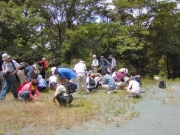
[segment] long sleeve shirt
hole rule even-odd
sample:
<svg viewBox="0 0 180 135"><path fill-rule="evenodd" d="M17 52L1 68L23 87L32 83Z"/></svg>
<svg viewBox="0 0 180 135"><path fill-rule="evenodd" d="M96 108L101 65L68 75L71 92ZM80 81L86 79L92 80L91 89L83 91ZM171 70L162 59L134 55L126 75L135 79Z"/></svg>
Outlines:
<svg viewBox="0 0 180 135"><path fill-rule="evenodd" d="M36 95L37 94L39 97L40 95L39 91L36 86L32 86L31 82L28 82L30 83L25 84L18 93L18 96L20 96L22 92L27 91L31 92L30 93L29 97L31 98L29 99L35 99L33 95L32 96L32 91L34 91ZM32 87L36 88L33 90Z"/></svg>

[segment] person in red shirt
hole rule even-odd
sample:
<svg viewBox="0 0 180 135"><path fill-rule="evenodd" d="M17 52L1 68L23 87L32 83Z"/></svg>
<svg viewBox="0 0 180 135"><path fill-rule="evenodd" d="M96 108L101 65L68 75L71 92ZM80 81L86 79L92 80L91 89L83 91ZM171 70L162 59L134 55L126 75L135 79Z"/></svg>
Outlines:
<svg viewBox="0 0 180 135"><path fill-rule="evenodd" d="M39 81L37 79L33 79L31 82L27 82L26 84L19 87L18 90L18 96L22 97L24 99L21 101L26 102L28 100L36 100L39 98L40 94L39 95L39 90L37 88L38 83L39 85ZM38 97L38 98L36 96L35 98L35 93Z"/></svg>
<svg viewBox="0 0 180 135"><path fill-rule="evenodd" d="M45 78L46 73L45 73L48 68L49 64L46 58L43 57L41 61L39 62L40 68L40 76L41 74L44 80Z"/></svg>

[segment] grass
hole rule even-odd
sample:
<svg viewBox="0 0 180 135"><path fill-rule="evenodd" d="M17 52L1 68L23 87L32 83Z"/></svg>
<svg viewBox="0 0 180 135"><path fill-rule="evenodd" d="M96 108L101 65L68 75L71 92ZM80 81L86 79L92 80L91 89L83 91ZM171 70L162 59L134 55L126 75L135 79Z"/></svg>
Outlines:
<svg viewBox="0 0 180 135"><path fill-rule="evenodd" d="M88 100L82 98L76 99L69 105L65 108L59 106L58 104L56 105L53 104L52 100L51 100L46 97L50 97L50 93L42 93L41 95L41 99L42 100L33 102L23 103L19 101L12 101L12 95L8 94L6 97L5 101L1 102L0 105L0 118L2 122L1 121L0 128L0 133L4 133L8 131L10 130L8 129L15 130L14 133L16 132L18 133L22 128L31 127L46 127L54 127L58 129L61 128L69 128L72 126L78 125L85 122L91 120L95 113L97 114L96 110L97 105L94 104Z"/></svg>
<svg viewBox="0 0 180 135"><path fill-rule="evenodd" d="M24 103L20 101L12 101L13 97L11 93L6 95L6 99L2 102L0 102L0 117L1 121L3 121L0 125L0 135L8 132L12 132L12 134L18 134L18 135L26 133L27 134L51 134L57 130L64 128L69 129L71 128L93 120L97 120L105 123L106 124L111 122L115 122L118 128L123 119L129 120L139 115L138 112L134 111L134 105L143 100L141 99L127 98L128 94L126 90L118 90L114 93L110 94L105 93L101 90L98 92L93 92L86 95L82 93L78 94L74 93L74 99L72 103L66 107L60 107L58 103L55 106L52 101L53 91L49 91L45 93L41 93L41 98L39 101Z"/></svg>

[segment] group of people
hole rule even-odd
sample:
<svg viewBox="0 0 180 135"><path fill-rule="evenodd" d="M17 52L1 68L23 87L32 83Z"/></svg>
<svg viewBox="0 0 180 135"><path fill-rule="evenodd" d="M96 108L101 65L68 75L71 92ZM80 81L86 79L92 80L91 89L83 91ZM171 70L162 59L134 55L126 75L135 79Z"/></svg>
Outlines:
<svg viewBox="0 0 180 135"><path fill-rule="evenodd" d="M141 86L140 76L128 77L128 71L125 67L120 69L116 73L117 63L115 58L111 55L108 57L109 61L103 56L100 57L100 62L95 55L92 56L93 58L91 66L93 71L87 71L86 63L82 60L75 64L75 65L72 69L65 67L51 67L51 75L45 80L45 72L48 67L48 63L44 57L41 61L37 61L32 65L28 65L24 63L18 63L14 60L5 52L2 56L3 63L2 64L2 71L4 80L2 89L0 95L0 100L4 100L10 85L11 87L14 98L14 100L18 100L18 97L21 97L23 102L25 102L28 100L39 100L39 91L44 91L48 87L55 91L53 99L53 102L56 103L56 98L60 105L65 105L71 103L73 99L72 93L67 92L68 87L63 84L68 83L75 84L76 86L75 92L80 92L83 88L86 95L91 91L101 87L106 90L108 94L112 93L116 89L125 89L129 92L130 96L136 97L140 95L140 84ZM16 83L16 75L18 76L21 83L21 86L17 88ZM98 69L99 65L101 68L101 73L98 73ZM38 65L45 63L41 67ZM22 78L23 75L25 75L24 80ZM23 68L23 70L19 69Z"/></svg>

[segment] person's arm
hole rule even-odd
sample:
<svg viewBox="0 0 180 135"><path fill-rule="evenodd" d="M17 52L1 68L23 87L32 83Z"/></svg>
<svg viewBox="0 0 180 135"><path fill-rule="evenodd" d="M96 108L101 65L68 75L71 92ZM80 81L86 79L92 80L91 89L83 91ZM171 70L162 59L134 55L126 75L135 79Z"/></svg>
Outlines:
<svg viewBox="0 0 180 135"><path fill-rule="evenodd" d="M2 71L5 72L6 72L6 71L3 65L2 66Z"/></svg>
<svg viewBox="0 0 180 135"><path fill-rule="evenodd" d="M62 82L63 83L64 83L68 82L68 79L64 78L61 78Z"/></svg>
<svg viewBox="0 0 180 135"><path fill-rule="evenodd" d="M54 104L56 104L56 97L58 96L54 95L53 100Z"/></svg>
<svg viewBox="0 0 180 135"><path fill-rule="evenodd" d="M12 75L16 74L18 70L19 70L21 66L14 60L11 61L12 63L16 69L11 73L9 74Z"/></svg>

